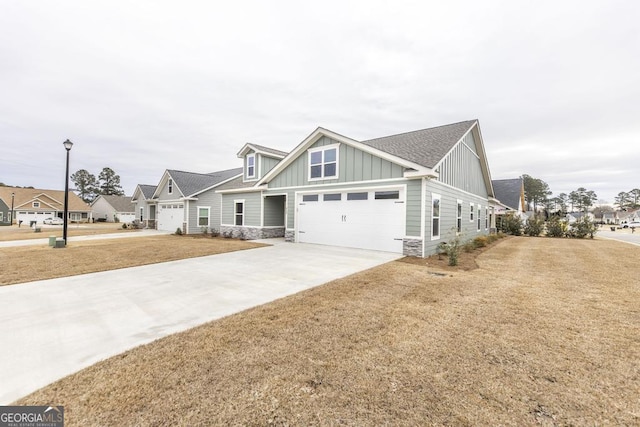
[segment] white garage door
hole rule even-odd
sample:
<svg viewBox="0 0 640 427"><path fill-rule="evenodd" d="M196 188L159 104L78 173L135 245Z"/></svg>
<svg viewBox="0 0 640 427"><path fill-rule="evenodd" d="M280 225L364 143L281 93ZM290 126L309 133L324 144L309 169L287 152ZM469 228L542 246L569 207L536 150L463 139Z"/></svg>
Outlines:
<svg viewBox="0 0 640 427"><path fill-rule="evenodd" d="M405 233L405 216L406 208L403 189L383 190L356 190L345 192L317 193L298 195L298 241L302 242L368 249L402 253L403 247L402 241Z"/></svg>
<svg viewBox="0 0 640 427"><path fill-rule="evenodd" d="M157 229L159 230L175 232L177 228L182 228L184 215L184 204L160 204L158 212L158 225Z"/></svg>

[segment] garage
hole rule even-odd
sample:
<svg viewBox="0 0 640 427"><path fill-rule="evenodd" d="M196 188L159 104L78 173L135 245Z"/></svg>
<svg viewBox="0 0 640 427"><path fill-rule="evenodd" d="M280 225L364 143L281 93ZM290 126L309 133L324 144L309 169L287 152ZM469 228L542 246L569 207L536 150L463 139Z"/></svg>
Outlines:
<svg viewBox="0 0 640 427"><path fill-rule="evenodd" d="M403 188L385 189L369 189L299 194L297 206L298 226L297 237L299 242L320 244L403 253L403 238L405 234L405 218L406 206Z"/></svg>
<svg viewBox="0 0 640 427"><path fill-rule="evenodd" d="M184 212L184 204L180 203L181 204L160 204L158 212L158 230L175 232L177 228L183 228Z"/></svg>

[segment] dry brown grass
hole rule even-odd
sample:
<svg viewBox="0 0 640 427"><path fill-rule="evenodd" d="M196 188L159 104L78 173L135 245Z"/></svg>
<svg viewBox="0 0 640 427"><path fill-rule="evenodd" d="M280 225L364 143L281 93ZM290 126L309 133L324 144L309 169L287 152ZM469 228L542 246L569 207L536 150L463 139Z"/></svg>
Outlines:
<svg viewBox="0 0 640 427"><path fill-rule="evenodd" d="M167 235L146 237L131 237L124 239L97 240L81 242L70 241L65 249L54 249L46 245L0 248L0 263L2 270L0 277L0 286L88 273L190 258L264 246L258 243L230 239Z"/></svg>
<svg viewBox="0 0 640 427"><path fill-rule="evenodd" d="M433 268L397 261L142 346L85 369L16 402L20 404L64 404L68 425L507 425L639 425L640 421L640 285L639 248L610 241L513 238L502 241L478 257L479 268L470 272L448 271L446 276L435 276Z"/></svg>

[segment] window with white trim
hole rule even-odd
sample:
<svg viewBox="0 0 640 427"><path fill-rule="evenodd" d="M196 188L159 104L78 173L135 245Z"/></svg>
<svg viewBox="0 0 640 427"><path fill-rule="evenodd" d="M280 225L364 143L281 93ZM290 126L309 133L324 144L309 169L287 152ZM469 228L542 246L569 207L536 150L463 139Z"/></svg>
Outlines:
<svg viewBox="0 0 640 427"><path fill-rule="evenodd" d="M462 218L463 204L462 200L457 200L457 233L461 233L462 231Z"/></svg>
<svg viewBox="0 0 640 427"><path fill-rule="evenodd" d="M40 202L34 202L36 201L32 202L32 207L35 208L40 208Z"/></svg>
<svg viewBox="0 0 640 427"><path fill-rule="evenodd" d="M338 147L337 143L332 145L316 148L308 151L309 155L309 180L330 179L334 179L338 177Z"/></svg>
<svg viewBox="0 0 640 427"><path fill-rule="evenodd" d="M485 207L485 229L486 231L489 227L489 220L488 207Z"/></svg>
<svg viewBox="0 0 640 427"><path fill-rule="evenodd" d="M144 207L140 207L139 209L140 213L140 221L142 222L144 219Z"/></svg>
<svg viewBox="0 0 640 427"><path fill-rule="evenodd" d="M251 154L247 156L247 178L255 178L256 174L255 173L255 164L256 158L255 154Z"/></svg>
<svg viewBox="0 0 640 427"><path fill-rule="evenodd" d="M168 184L168 194L172 194L173 192L173 180L170 178L169 177Z"/></svg>
<svg viewBox="0 0 640 427"><path fill-rule="evenodd" d="M471 223L474 219L474 204L472 203L470 203L470 213L469 220Z"/></svg>
<svg viewBox="0 0 640 427"><path fill-rule="evenodd" d="M234 225L239 226L243 226L244 224L244 201L235 201L234 204Z"/></svg>
<svg viewBox="0 0 640 427"><path fill-rule="evenodd" d="M441 196L437 194L432 194L432 240L439 239L440 237L440 214L441 200Z"/></svg>
<svg viewBox="0 0 640 427"><path fill-rule="evenodd" d="M477 231L480 231L481 229L481 205L478 205L477 208Z"/></svg>
<svg viewBox="0 0 640 427"><path fill-rule="evenodd" d="M210 215L210 207L198 207L198 226L203 227L209 227L210 221L209 223Z"/></svg>

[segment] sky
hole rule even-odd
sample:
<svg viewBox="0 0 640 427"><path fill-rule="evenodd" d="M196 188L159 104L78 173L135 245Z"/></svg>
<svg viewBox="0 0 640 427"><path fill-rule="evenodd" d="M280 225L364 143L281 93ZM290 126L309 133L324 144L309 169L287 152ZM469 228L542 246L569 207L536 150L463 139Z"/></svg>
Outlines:
<svg viewBox="0 0 640 427"><path fill-rule="evenodd" d="M481 1L242 1L86 1L0 0L0 183L49 189L64 189L66 138L75 143L70 153L70 174L83 168L97 176L105 166L118 173L127 196L132 194L137 184L157 184L167 168L203 173L242 166L236 154L246 142L290 151L319 126L359 141L478 118L492 179L516 178L524 173L547 182L555 195L582 187L596 192L602 202L613 202L616 194L640 187L638 144L640 133L640 32L637 28L640 2L595 0Z"/></svg>

